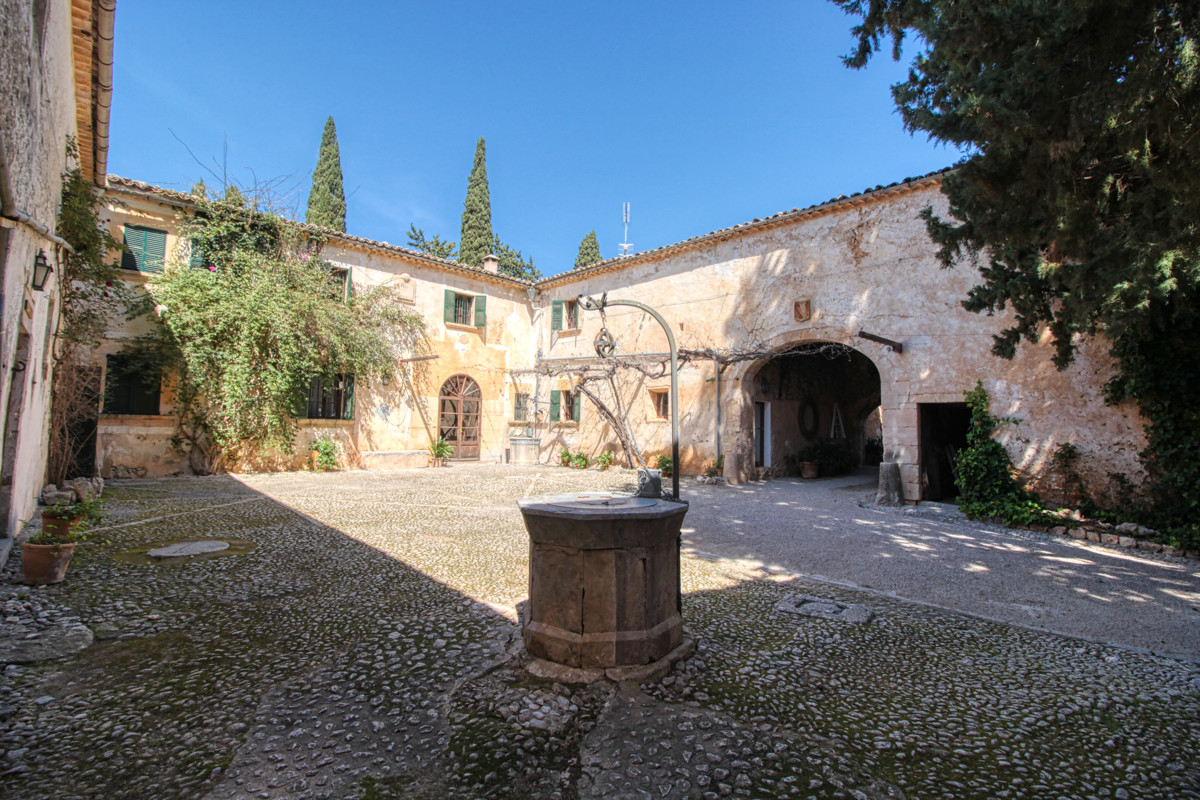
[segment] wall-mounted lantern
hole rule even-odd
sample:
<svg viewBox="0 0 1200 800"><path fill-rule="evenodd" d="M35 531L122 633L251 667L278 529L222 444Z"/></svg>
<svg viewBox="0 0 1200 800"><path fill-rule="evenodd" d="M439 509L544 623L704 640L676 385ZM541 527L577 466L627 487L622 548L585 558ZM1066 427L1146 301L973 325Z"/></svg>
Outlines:
<svg viewBox="0 0 1200 800"><path fill-rule="evenodd" d="M49 276L53 269L49 263L44 250L40 250L35 258L32 282L32 288L37 291L43 291Z"/></svg>

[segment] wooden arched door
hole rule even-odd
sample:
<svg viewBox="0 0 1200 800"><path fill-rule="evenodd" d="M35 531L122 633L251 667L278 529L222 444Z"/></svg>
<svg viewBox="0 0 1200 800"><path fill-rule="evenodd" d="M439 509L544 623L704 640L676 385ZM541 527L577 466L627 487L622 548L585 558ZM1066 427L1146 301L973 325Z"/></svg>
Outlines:
<svg viewBox="0 0 1200 800"><path fill-rule="evenodd" d="M469 376L460 374L451 377L443 384L439 393L439 436L454 448L451 458L462 460L478 460L480 455L481 409L481 392L477 383Z"/></svg>

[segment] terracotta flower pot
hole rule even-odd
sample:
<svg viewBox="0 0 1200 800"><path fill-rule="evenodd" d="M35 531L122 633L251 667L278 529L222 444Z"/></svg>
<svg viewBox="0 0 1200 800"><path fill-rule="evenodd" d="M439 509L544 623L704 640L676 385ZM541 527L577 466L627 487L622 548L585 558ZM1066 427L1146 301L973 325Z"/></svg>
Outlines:
<svg viewBox="0 0 1200 800"><path fill-rule="evenodd" d="M71 542L63 544L39 545L26 543L22 545L22 564L25 583L38 585L60 583L63 579L77 543Z"/></svg>
<svg viewBox="0 0 1200 800"><path fill-rule="evenodd" d="M76 515L69 517L54 516L42 514L42 530L58 539L65 539L69 538L71 526L77 523L82 519L82 515Z"/></svg>
<svg viewBox="0 0 1200 800"><path fill-rule="evenodd" d="M806 479L816 479L819 475L819 462L802 462L802 477Z"/></svg>

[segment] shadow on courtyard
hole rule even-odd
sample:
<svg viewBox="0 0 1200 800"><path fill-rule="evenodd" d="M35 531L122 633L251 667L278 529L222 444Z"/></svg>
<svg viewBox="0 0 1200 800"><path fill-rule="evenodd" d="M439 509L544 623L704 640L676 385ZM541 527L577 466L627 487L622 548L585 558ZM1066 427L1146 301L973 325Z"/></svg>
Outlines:
<svg viewBox="0 0 1200 800"><path fill-rule="evenodd" d="M702 650L666 681L617 695L611 685L569 687L533 680L520 670L519 631L504 611L525 581L515 503L528 484L465 471L448 492L368 476L286 476L262 479L286 504L229 477L128 482L109 488L114 517L102 543L77 556L66 583L24 595L64 607L98 632L98 644L69 659L6 670L0 741L10 764L0 779L4 797L552 797L574 781L598 791L615 768L626 785L673 786L663 797L701 797L700 775L681 751L656 745L703 721L720 734L708 751L727 775L744 774L752 791L777 797L833 774L845 785L907 786L924 797L960 778L980 797L1045 774L1064 786L1117 785L1103 763L1081 764L1082 753L1102 751L1115 728L1136 731L1135 763L1162 798L1196 780L1195 769L1167 770L1163 762L1193 751L1197 693L1181 666L810 581L749 580L703 561L685 562L684 618ZM244 552L153 565L127 556L163 542L224 537L252 542ZM872 622L860 626L777 613L777 605L798 593L871 606ZM938 559L896 540L936 544L938 533L901 530L876 544L908 558ZM694 501L693 512L739 530L738 510ZM795 491L767 484L757 495L787 512L798 502ZM644 748L615 735L624 725L643 730ZM830 797L842 787L831 782L813 794ZM752 753L784 755L754 765ZM850 525L874 531L868 516ZM644 763L640 777L620 766Z"/></svg>

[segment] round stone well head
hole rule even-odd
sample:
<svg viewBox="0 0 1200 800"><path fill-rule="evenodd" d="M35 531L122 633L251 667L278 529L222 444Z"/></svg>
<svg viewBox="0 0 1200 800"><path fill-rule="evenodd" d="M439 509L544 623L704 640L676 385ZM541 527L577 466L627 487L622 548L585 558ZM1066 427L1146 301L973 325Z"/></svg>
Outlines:
<svg viewBox="0 0 1200 800"><path fill-rule="evenodd" d="M530 605L524 632L525 647L532 656L572 667L599 668L647 665L664 657L681 643L679 548L680 529L688 507L685 502L595 492L534 497L518 501L530 539Z"/></svg>

